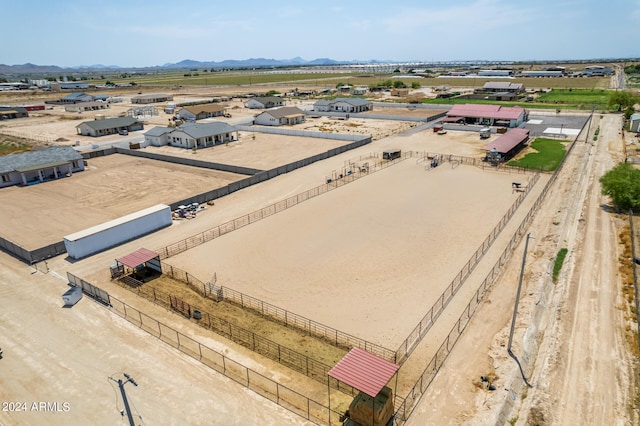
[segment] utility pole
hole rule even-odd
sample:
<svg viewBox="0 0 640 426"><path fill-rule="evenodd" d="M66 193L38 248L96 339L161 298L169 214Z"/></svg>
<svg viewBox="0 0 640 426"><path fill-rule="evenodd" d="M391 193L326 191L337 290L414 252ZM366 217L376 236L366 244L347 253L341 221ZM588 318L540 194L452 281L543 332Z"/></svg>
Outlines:
<svg viewBox="0 0 640 426"><path fill-rule="evenodd" d="M138 386L134 379L127 374L123 373L127 380L125 381L120 379L116 380L111 377L109 379L117 383L119 387L123 400L123 401L129 422L130 426L135 426L133 418L129 405L124 387L124 385L130 382L135 386Z"/></svg>

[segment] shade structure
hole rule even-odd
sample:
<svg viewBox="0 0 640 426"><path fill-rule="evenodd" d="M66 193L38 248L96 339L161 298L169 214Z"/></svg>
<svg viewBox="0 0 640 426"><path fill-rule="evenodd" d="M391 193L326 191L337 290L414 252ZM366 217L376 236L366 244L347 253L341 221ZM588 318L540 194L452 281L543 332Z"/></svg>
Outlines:
<svg viewBox="0 0 640 426"><path fill-rule="evenodd" d="M159 256L156 252L149 250L145 248L138 249L138 250L120 258L116 259L119 263L123 264L128 267L134 268L147 262Z"/></svg>
<svg viewBox="0 0 640 426"><path fill-rule="evenodd" d="M529 129L514 128L488 144L481 149L489 151L493 149L502 154L506 154L519 145L527 141L529 137Z"/></svg>
<svg viewBox="0 0 640 426"><path fill-rule="evenodd" d="M329 371L328 375L374 398L375 398L382 389L389 381L398 370L399 366L359 348L353 348L344 356L342 360Z"/></svg>

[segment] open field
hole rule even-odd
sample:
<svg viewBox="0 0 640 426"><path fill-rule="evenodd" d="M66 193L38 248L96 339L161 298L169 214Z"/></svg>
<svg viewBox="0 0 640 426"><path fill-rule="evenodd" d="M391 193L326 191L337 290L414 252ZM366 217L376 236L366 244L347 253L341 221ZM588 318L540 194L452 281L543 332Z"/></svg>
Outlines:
<svg viewBox="0 0 640 426"><path fill-rule="evenodd" d="M63 236L157 204L177 201L202 192L202 188L216 188L247 177L230 173L162 162L118 154L90 159L86 170L75 174L71 177L26 187L7 187L0 190L0 202L4 206L0 212L0 220L4 225L1 232L3 237L29 248L36 248L61 240Z"/></svg>

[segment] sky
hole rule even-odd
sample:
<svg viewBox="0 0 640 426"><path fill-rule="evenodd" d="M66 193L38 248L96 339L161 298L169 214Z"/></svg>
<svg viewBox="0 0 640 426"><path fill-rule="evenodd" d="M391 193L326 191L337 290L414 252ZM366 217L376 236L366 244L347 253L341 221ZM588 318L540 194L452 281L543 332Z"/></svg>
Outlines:
<svg viewBox="0 0 640 426"><path fill-rule="evenodd" d="M416 1L340 0L271 0L192 0L188 1L144 0L30 0L24 1L0 0L1 33L10 38L0 48L0 64L13 65L28 63L66 67L101 64L125 67L145 67L179 62L186 59L201 61L241 60L251 58L287 59L298 57L308 60L328 58L340 61L364 61L373 60L405 62L418 61L491 60L514 61L541 60L568 60L640 57L640 0L428 0Z"/></svg>

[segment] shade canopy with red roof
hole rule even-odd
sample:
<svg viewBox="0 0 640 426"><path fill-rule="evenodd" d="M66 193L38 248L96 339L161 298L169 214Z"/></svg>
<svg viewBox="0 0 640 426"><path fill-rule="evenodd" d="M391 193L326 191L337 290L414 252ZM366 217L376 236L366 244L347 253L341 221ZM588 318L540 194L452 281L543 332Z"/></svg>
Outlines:
<svg viewBox="0 0 640 426"><path fill-rule="evenodd" d="M159 256L156 252L149 250L145 248L138 249L138 250L120 258L116 259L119 263L131 268L135 268L146 263L155 258L158 258Z"/></svg>
<svg viewBox="0 0 640 426"><path fill-rule="evenodd" d="M344 356L342 360L331 369L328 373L329 376L342 382L374 398L378 395L378 394L398 370L399 366L359 348L353 348Z"/></svg>

